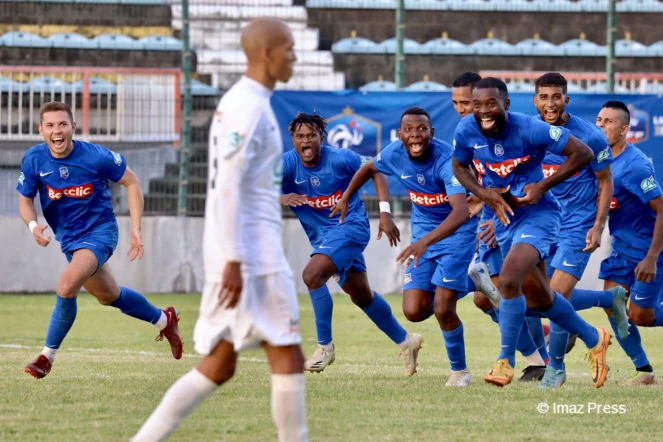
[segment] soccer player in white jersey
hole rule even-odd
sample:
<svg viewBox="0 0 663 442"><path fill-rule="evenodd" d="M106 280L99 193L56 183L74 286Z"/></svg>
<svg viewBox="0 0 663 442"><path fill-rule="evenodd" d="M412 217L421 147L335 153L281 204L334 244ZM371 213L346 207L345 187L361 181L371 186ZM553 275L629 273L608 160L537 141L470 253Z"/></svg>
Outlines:
<svg viewBox="0 0 663 442"><path fill-rule="evenodd" d="M233 376L239 351L263 346L272 369L272 413L280 442L308 441L305 400L304 361L299 330L299 314L294 277L283 251L281 208L279 202L282 172L282 141L278 125L269 101L276 81L287 82L292 74L292 66L295 60L293 35L286 24L274 18L260 18L249 23L242 33L241 43L248 60L247 74L225 94L219 105L211 127L208 183L204 238L204 257L206 280L194 336L196 351L204 355L200 365L179 379L169 390L158 407L133 440L150 442L164 440L200 402Z"/></svg>

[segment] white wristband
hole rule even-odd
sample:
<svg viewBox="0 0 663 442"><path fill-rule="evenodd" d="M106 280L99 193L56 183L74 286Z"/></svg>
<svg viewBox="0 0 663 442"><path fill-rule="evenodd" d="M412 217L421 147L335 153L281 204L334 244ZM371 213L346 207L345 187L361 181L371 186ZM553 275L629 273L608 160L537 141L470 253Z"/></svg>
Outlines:
<svg viewBox="0 0 663 442"><path fill-rule="evenodd" d="M28 227L30 230L32 234L34 230L38 225L38 224L35 220L29 222Z"/></svg>
<svg viewBox="0 0 663 442"><path fill-rule="evenodd" d="M391 213L390 207L390 203L386 201L382 201L378 203L380 204L379 205L380 210L381 214L382 212Z"/></svg>

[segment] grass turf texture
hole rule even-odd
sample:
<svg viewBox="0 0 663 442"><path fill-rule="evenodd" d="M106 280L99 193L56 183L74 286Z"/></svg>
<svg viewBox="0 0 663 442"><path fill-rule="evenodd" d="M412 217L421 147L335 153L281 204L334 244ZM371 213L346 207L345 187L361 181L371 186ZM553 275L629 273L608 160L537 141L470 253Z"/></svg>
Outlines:
<svg viewBox="0 0 663 442"><path fill-rule="evenodd" d="M306 374L310 441L571 440L655 440L663 423L663 415L658 412L663 386L630 388L623 386L634 368L614 339L608 355L611 372L603 389L593 388L582 342L567 356L568 381L562 390L539 390L536 384L514 383L502 389L484 383L482 379L499 353L499 329L466 298L459 303L459 314L465 325L466 350L474 383L468 388L445 388L449 367L441 333L434 318L419 324L407 323L400 310L401 297L386 296L398 318L409 330L425 335L418 374L411 378L403 377L397 349L346 296L336 296L333 329L337 351L336 362L321 374ZM128 317L113 308L103 307L87 295L79 296L77 320L57 356L52 372L45 379L37 381L22 370L41 350L55 296L0 296L0 440L99 441L128 440L149 416L171 384L198 363L199 357L193 353L192 334L198 310L199 295L155 295L148 298L159 306L176 305L182 317L180 326L185 338L185 356L180 362L172 359L168 343L153 342L157 332L153 326ZM170 440L177 441L273 441L277 439L270 413L269 368L261 351L242 354L235 377L192 413ZM314 351L316 344L313 315L308 296L300 296L302 332L306 356ZM640 329L651 363L663 372L663 353L660 348L661 329ZM626 413L608 414L587 411L589 403L624 406ZM553 404L584 405L584 414L553 413ZM597 309L583 314L593 324L609 327L604 312ZM539 414L536 405L545 401L552 409L546 414ZM526 365L519 355L516 377Z"/></svg>

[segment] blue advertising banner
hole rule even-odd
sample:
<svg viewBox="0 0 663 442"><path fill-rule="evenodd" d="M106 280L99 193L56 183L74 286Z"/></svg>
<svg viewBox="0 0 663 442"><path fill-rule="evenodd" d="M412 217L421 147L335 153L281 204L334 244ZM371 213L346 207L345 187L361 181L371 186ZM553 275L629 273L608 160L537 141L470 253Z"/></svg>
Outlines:
<svg viewBox="0 0 663 442"><path fill-rule="evenodd" d="M276 91L272 98L272 104L279 122L285 148L289 151L293 146L287 127L298 112L316 113L324 117L329 123L326 144L339 148L347 148L366 156L374 156L383 148L398 138L397 132L402 112L409 107L418 106L427 110L431 116L436 138L452 143L455 128L460 120L452 105L450 92L364 92L349 90L333 92ZM663 172L663 149L658 147L663 141L663 99L655 95L570 94L571 99L567 111L593 123L605 101L616 99L625 102L631 110L631 127L628 140L637 145L653 162L656 169ZM534 93L511 93L511 111L534 115L536 111L532 100ZM405 189L397 182L390 179L390 189L392 195L406 195ZM375 194L371 183L361 190L363 194Z"/></svg>

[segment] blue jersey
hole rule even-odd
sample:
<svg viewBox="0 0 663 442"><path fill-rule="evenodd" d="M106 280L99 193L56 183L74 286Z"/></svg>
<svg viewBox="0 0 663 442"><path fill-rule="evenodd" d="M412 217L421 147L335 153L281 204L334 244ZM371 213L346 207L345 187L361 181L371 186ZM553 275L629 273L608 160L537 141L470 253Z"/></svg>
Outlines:
<svg viewBox="0 0 663 442"><path fill-rule="evenodd" d="M483 134L473 115L465 117L456 129L454 138L455 148L454 156L463 164L468 165L474 159L478 160L490 181L489 188L506 188L511 185L510 193L518 198L525 195L524 188L527 184L536 183L544 179L542 165L547 150L560 155L567 143L571 133L565 128L552 126L533 117L518 113L508 112L508 120L505 128L501 134L495 137L488 137ZM557 204L552 195L546 193L539 202Z"/></svg>
<svg viewBox="0 0 663 442"><path fill-rule="evenodd" d="M411 160L405 147L401 141L395 141L380 152L375 158L375 166L379 172L396 177L406 189L412 202L411 224L412 228L412 243L417 241L440 225L452 211L448 198L453 195L460 194L466 195L466 190L453 175L451 157L454 150L450 145L437 139L432 139L430 147L432 153L429 159L422 164ZM475 216L464 224L453 234L430 247L429 251L435 251L448 244L463 244L476 240L477 221Z"/></svg>
<svg viewBox="0 0 663 442"><path fill-rule="evenodd" d="M318 245L327 231L338 224L340 215L330 218L331 209L342 197L354 175L365 161L362 156L350 150L334 148L325 145L321 147L321 155L320 162L314 167L308 167L303 164L297 152L293 149L283 154L283 169L282 194L296 193L306 196L308 201L308 206L291 207L293 211L299 219L312 245ZM367 214L362 199L356 194L350 198L348 210L344 223L358 223L358 227L370 230Z"/></svg>
<svg viewBox="0 0 663 442"><path fill-rule="evenodd" d="M117 224L112 204L111 191L108 180L117 182L122 178L127 166L123 156L102 146L74 140L74 148L66 158L53 158L46 143L33 146L26 153L22 161L21 172L16 189L24 196L33 199L39 191L41 205L45 219L53 231L63 250L66 249L66 244L82 235L98 229L108 229L117 232Z"/></svg>
<svg viewBox="0 0 663 442"><path fill-rule="evenodd" d="M597 208L598 181L595 174L610 166L613 160L611 151L606 136L600 128L580 118L570 115L570 119L564 127L574 136L590 147L594 153L594 158L591 163L569 178L551 189L551 193L558 199L562 209L562 229L574 229L578 228L589 229L595 221ZM544 178L555 173L566 159L566 157L548 152L544 159L543 166Z"/></svg>
<svg viewBox="0 0 663 442"><path fill-rule="evenodd" d="M610 233L613 237L613 251L638 262L644 259L652 242L656 215L648 203L663 193L656 179L653 165L643 153L632 144L628 144L623 152L613 160L613 166L614 194L611 207L609 222ZM663 260L659 256L658 262L663 264Z"/></svg>

